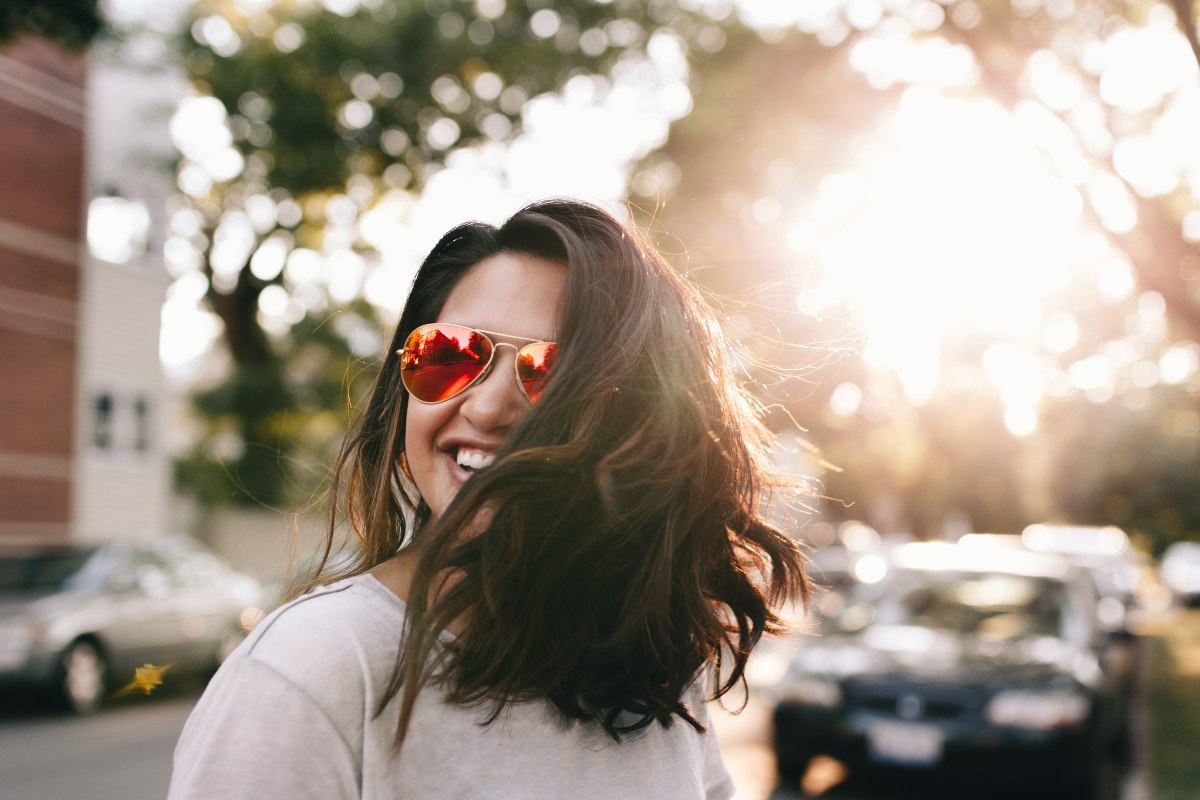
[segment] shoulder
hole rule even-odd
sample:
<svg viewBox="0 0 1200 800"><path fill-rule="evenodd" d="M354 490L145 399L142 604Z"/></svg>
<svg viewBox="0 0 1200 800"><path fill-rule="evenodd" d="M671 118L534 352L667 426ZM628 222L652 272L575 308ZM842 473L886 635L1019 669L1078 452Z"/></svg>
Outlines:
<svg viewBox="0 0 1200 800"><path fill-rule="evenodd" d="M389 670L395 659L403 629L406 611L403 602L368 575L360 575L315 590L288 603L268 615L231 657L231 661L250 660L270 669L299 688L320 695L335 681L340 684L350 681L370 684L373 670Z"/></svg>
<svg viewBox="0 0 1200 800"><path fill-rule="evenodd" d="M398 598L372 578L364 574L317 589L284 605L266 617L220 668L197 705L185 731L191 735L181 740L181 752L191 753L205 737L202 732L222 730L231 742L243 742L252 753L262 749L252 742L263 735L260 725L282 726L284 730L306 731L305 737L344 741L348 754L361 754L363 733L362 726L391 675L403 631L406 607ZM271 735L276 750L295 744L290 737Z"/></svg>
<svg viewBox="0 0 1200 800"><path fill-rule="evenodd" d="M359 797L366 720L391 671L403 631L406 606L373 578L363 575L323 587L282 606L267 617L221 667L196 706L177 742L171 798L214 797Z"/></svg>

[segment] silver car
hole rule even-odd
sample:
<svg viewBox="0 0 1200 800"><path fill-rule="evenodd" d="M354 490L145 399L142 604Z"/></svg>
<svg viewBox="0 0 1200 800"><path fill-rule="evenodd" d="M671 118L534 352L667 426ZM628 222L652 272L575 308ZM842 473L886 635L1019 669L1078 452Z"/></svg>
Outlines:
<svg viewBox="0 0 1200 800"><path fill-rule="evenodd" d="M120 686L140 678L142 691L154 688L144 677L168 665L172 673L212 671L262 615L262 589L254 579L237 572L195 541L184 537L161 537L147 542L48 545L0 548L0 685L48 690L74 712L84 714L95 710ZM149 672L137 669L150 665Z"/></svg>

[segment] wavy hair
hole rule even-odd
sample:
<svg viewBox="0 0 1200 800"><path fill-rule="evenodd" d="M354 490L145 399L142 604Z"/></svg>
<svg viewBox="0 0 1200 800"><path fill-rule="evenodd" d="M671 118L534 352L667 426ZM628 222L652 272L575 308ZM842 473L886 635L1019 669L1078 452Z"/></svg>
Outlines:
<svg viewBox="0 0 1200 800"><path fill-rule="evenodd" d="M769 480L766 457L770 442L754 403L732 374L728 344L711 310L692 286L632 231L598 207L571 200L550 200L525 207L499 228L479 223L464 224L445 234L421 266L383 364L360 415L345 440L331 476L331 520L318 573L292 593L371 569L413 541L420 547L399 656L378 712L399 696L398 748L403 742L419 690L437 685L451 703L490 705L489 723L510 703L545 698L566 718L594 721L616 740L656 722L668 726L675 718L702 729L681 696L707 666L716 666L715 698L740 683L748 655L763 634L783 628L776 607L809 596L799 545L760 513ZM407 476L403 453L407 403L396 352L414 327L434 320L458 280L478 262L501 252L525 253L568 266L554 374L539 402L509 434L493 465L470 478L441 518L434 520ZM349 522L353 552L338 570L327 568L339 518ZM438 636L453 623L458 637Z"/></svg>

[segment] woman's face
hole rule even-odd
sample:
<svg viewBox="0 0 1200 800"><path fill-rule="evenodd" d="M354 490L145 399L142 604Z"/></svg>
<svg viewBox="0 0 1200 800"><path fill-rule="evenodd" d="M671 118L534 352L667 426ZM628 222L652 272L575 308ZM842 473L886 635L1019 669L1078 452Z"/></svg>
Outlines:
<svg viewBox="0 0 1200 800"><path fill-rule="evenodd" d="M436 518L442 514L474 470L490 465L510 429L529 412L531 405L515 379L515 347L497 347L488 375L456 396L439 404L426 404L409 397L406 420L405 455L416 487ZM488 334L498 344L507 342L519 348L530 340L555 341L557 337L557 315L566 280L565 265L522 253L503 253L487 258L469 269L454 287L436 320L521 338Z"/></svg>

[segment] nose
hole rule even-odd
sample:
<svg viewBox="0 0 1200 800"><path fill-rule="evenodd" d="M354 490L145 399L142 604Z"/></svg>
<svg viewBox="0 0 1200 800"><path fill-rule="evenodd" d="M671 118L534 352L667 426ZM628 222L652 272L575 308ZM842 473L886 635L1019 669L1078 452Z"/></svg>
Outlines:
<svg viewBox="0 0 1200 800"><path fill-rule="evenodd" d="M518 385L515 376L516 348L505 343L497 344L487 375L466 390L459 412L480 432L502 432L518 422L530 410L530 403Z"/></svg>

